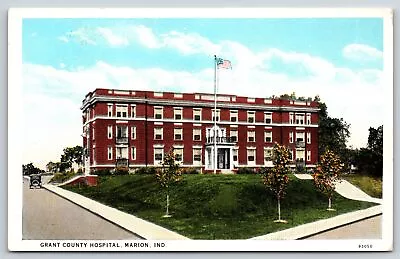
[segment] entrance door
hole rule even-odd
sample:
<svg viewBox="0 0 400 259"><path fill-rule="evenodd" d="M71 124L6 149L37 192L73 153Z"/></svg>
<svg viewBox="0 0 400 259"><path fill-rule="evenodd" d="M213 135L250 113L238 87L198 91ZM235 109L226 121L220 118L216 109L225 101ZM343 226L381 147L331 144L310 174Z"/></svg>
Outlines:
<svg viewBox="0 0 400 259"><path fill-rule="evenodd" d="M217 168L220 169L230 169L230 154L229 149L225 148L219 148L218 151L218 161Z"/></svg>

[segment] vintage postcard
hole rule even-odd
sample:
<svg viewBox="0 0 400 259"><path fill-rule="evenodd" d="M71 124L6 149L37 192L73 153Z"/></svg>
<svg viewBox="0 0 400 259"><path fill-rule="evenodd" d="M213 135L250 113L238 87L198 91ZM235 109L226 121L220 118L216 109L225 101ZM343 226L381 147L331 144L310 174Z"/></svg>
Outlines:
<svg viewBox="0 0 400 259"><path fill-rule="evenodd" d="M230 8L24 9L9 10L8 161L8 246L10 251L389 251L393 249L393 17L391 9L304 9Z"/></svg>

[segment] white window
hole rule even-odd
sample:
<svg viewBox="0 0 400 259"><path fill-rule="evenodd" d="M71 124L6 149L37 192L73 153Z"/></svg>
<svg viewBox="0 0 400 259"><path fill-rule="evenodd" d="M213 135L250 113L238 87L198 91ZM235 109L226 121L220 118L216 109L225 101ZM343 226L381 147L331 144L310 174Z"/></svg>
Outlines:
<svg viewBox="0 0 400 259"><path fill-rule="evenodd" d="M136 160L136 147L131 147L131 158L132 160Z"/></svg>
<svg viewBox="0 0 400 259"><path fill-rule="evenodd" d="M265 113L264 114L264 119L266 124L271 124L272 122L272 112L267 112Z"/></svg>
<svg viewBox="0 0 400 259"><path fill-rule="evenodd" d="M247 164L250 165L255 165L255 160L256 150L254 149L247 149Z"/></svg>
<svg viewBox="0 0 400 259"><path fill-rule="evenodd" d="M131 118L135 118L136 116L136 106L135 105L131 105Z"/></svg>
<svg viewBox="0 0 400 259"><path fill-rule="evenodd" d="M95 137L95 129L96 128L92 127L92 138L94 141Z"/></svg>
<svg viewBox="0 0 400 259"><path fill-rule="evenodd" d="M161 107L154 107L154 118L157 119L163 119L163 108Z"/></svg>
<svg viewBox="0 0 400 259"><path fill-rule="evenodd" d="M304 132L296 132L296 142L303 142L305 141L304 134L305 136Z"/></svg>
<svg viewBox="0 0 400 259"><path fill-rule="evenodd" d="M303 125L304 125L304 117L305 117L304 113L298 114L297 112L295 116L296 118L296 124Z"/></svg>
<svg viewBox="0 0 400 259"><path fill-rule="evenodd" d="M163 148L154 148L154 163L155 165L160 164L163 160Z"/></svg>
<svg viewBox="0 0 400 259"><path fill-rule="evenodd" d="M307 144L311 144L311 132L307 132L306 137L307 135Z"/></svg>
<svg viewBox="0 0 400 259"><path fill-rule="evenodd" d="M129 135L128 134L128 127L126 126L116 126L116 138L119 139L127 139Z"/></svg>
<svg viewBox="0 0 400 259"><path fill-rule="evenodd" d="M181 140L183 139L182 132L183 131L182 128L175 128L174 131L174 140Z"/></svg>
<svg viewBox="0 0 400 259"><path fill-rule="evenodd" d="M193 120L198 121L202 120L201 119L201 109L193 109Z"/></svg>
<svg viewBox="0 0 400 259"><path fill-rule="evenodd" d="M196 165L201 165L202 149L200 148L193 148L193 164Z"/></svg>
<svg viewBox="0 0 400 259"><path fill-rule="evenodd" d="M312 114L308 113L306 115L306 124L309 125L311 124L311 115Z"/></svg>
<svg viewBox="0 0 400 259"><path fill-rule="evenodd" d="M270 161L272 160L272 155L273 149L271 148L265 148L264 151L264 162L265 164Z"/></svg>
<svg viewBox="0 0 400 259"><path fill-rule="evenodd" d="M233 161L236 162L237 165L238 157L238 149L233 149Z"/></svg>
<svg viewBox="0 0 400 259"><path fill-rule="evenodd" d="M201 128L194 128L193 131L193 140L196 141L201 141Z"/></svg>
<svg viewBox="0 0 400 259"><path fill-rule="evenodd" d="M108 134L108 139L112 139L113 138L112 134L113 136L112 131L113 128L112 125L109 125L108 127L108 131L107 136Z"/></svg>
<svg viewBox="0 0 400 259"><path fill-rule="evenodd" d="M289 149L289 158L292 162L293 160L293 158L294 154L292 149Z"/></svg>
<svg viewBox="0 0 400 259"><path fill-rule="evenodd" d="M126 118L128 114L128 106L126 105L117 105L116 108L116 114L117 118Z"/></svg>
<svg viewBox="0 0 400 259"><path fill-rule="evenodd" d="M162 140L163 138L163 128L154 128L154 139L157 140Z"/></svg>
<svg viewBox="0 0 400 259"><path fill-rule="evenodd" d="M174 148L175 161L178 162L182 162L183 160L183 148Z"/></svg>
<svg viewBox="0 0 400 259"><path fill-rule="evenodd" d="M309 150L307 150L307 161L311 161L311 151Z"/></svg>
<svg viewBox="0 0 400 259"><path fill-rule="evenodd" d="M293 132L289 132L289 143L293 143Z"/></svg>
<svg viewBox="0 0 400 259"><path fill-rule="evenodd" d="M289 123L292 124L294 123L294 114L295 113L291 112L289 114Z"/></svg>
<svg viewBox="0 0 400 259"><path fill-rule="evenodd" d="M117 147L116 150L116 159L128 159L128 148L126 147Z"/></svg>
<svg viewBox="0 0 400 259"><path fill-rule="evenodd" d="M174 108L174 119L177 120L182 120L182 108Z"/></svg>
<svg viewBox="0 0 400 259"><path fill-rule="evenodd" d="M255 112L253 111L248 111L247 114L247 122L250 123L254 123L255 121Z"/></svg>
<svg viewBox="0 0 400 259"><path fill-rule="evenodd" d="M131 139L136 139L136 126L132 126L131 129Z"/></svg>
<svg viewBox="0 0 400 259"><path fill-rule="evenodd" d="M255 131L249 131L247 132L248 134L248 142L255 142Z"/></svg>
<svg viewBox="0 0 400 259"><path fill-rule="evenodd" d="M220 121L220 110L218 109L217 108L216 113L214 109L212 111L212 118L213 122L214 120L216 121Z"/></svg>
<svg viewBox="0 0 400 259"><path fill-rule="evenodd" d="M230 121L233 122L237 122L238 120L238 111L235 111L231 110L230 113Z"/></svg>
<svg viewBox="0 0 400 259"><path fill-rule="evenodd" d="M272 131L265 131L264 136L265 134L265 142L272 143Z"/></svg>
<svg viewBox="0 0 400 259"><path fill-rule="evenodd" d="M238 140L238 132L235 128L235 130L231 129L230 132L230 140L233 142L237 142Z"/></svg>
<svg viewBox="0 0 400 259"><path fill-rule="evenodd" d="M108 160L112 160L113 158L113 148L112 147L108 147Z"/></svg>
<svg viewBox="0 0 400 259"><path fill-rule="evenodd" d="M112 104L108 104L108 117L112 117L113 115L113 105Z"/></svg>

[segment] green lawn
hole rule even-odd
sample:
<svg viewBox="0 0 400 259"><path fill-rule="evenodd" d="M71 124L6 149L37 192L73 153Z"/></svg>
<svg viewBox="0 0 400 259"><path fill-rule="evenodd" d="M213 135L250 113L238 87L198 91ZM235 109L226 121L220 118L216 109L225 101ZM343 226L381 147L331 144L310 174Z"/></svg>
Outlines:
<svg viewBox="0 0 400 259"><path fill-rule="evenodd" d="M349 181L351 183L359 188L369 195L376 198L382 198L382 178L379 178L366 175L361 175L353 174L351 175L346 175L344 179Z"/></svg>
<svg viewBox="0 0 400 259"><path fill-rule="evenodd" d="M338 195L333 197L333 207L338 210L334 212L326 211L328 201L326 197L316 191L311 180L300 180L292 176L285 199L281 202L282 218L288 220L288 224L276 223L272 222L277 218L277 203L275 198L264 186L259 175L185 175L182 181L170 191L170 211L173 217L169 218L161 218L165 211L165 192L160 188L152 175L125 175L127 176L100 177L98 187L67 187L67 189L77 192L100 202L158 224L193 239L245 239L273 232L347 212L370 207L374 203L360 202L346 199Z"/></svg>

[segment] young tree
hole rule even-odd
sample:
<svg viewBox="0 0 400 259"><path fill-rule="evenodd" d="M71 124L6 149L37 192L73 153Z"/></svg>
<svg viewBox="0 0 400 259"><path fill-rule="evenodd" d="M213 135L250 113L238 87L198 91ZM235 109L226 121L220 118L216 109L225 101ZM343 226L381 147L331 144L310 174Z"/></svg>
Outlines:
<svg viewBox="0 0 400 259"><path fill-rule="evenodd" d="M166 212L164 216L162 217L170 217L169 210L169 188L175 183L180 181L181 179L181 173L179 164L176 162L176 158L173 149L172 149L166 154L165 155L162 164L162 168L161 170L157 170L156 174L156 178L159 183L166 191Z"/></svg>
<svg viewBox="0 0 400 259"><path fill-rule="evenodd" d="M263 168L261 171L264 185L274 193L277 199L278 205L278 219L274 222L288 222L281 219L280 200L284 197L286 188L289 182L289 178L288 175L290 171L287 166L290 160L290 153L287 147L279 145L278 143L275 143L273 150L272 161L274 166L271 168Z"/></svg>
<svg viewBox="0 0 400 259"><path fill-rule="evenodd" d="M67 169L71 168L73 163L77 163L78 165L82 165L83 161L83 148L80 146L76 146L74 147L70 147L64 148L63 153L60 160L61 160L61 166L60 170L63 171L67 170Z"/></svg>
<svg viewBox="0 0 400 259"><path fill-rule="evenodd" d="M342 169L342 164L338 155L328 149L327 149L320 159L320 162L318 163L313 175L314 183L317 189L323 193L328 196L328 210L335 210L331 208L331 202L332 196L335 190L335 184L341 179Z"/></svg>

